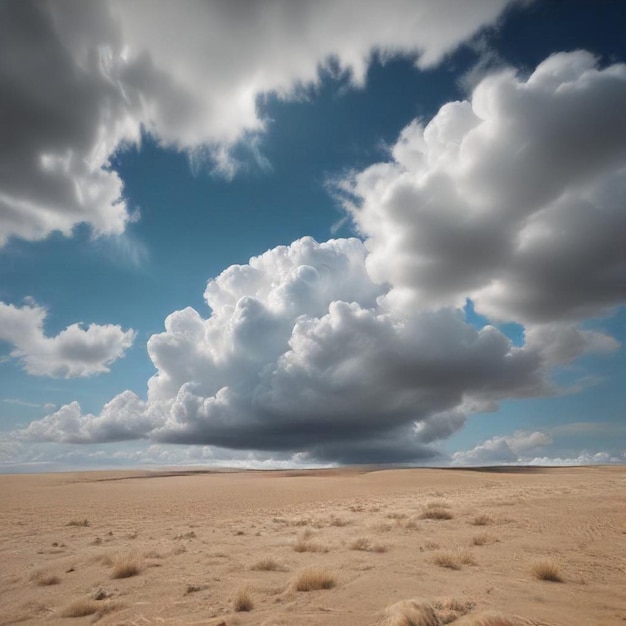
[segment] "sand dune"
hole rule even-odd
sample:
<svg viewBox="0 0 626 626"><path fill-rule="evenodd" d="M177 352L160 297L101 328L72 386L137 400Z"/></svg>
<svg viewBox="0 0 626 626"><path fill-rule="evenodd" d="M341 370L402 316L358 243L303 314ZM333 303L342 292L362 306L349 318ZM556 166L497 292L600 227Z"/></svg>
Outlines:
<svg viewBox="0 0 626 626"><path fill-rule="evenodd" d="M376 470L369 468L299 472L217 472L213 471L111 472L0 476L0 624L174 624L306 626L436 626L449 623L461 626L554 625L608 626L626 623L626 467L492 470Z"/></svg>

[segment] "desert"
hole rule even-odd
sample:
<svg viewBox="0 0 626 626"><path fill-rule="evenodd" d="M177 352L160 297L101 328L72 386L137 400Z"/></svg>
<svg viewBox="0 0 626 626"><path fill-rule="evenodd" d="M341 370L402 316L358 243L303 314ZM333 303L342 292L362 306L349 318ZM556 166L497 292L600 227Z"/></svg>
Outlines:
<svg viewBox="0 0 626 626"><path fill-rule="evenodd" d="M302 471L112 471L0 476L1 522L0 624L204 624L216 626L287 625L486 626L608 626L626 623L626 468L605 466L560 468L409 469L352 468Z"/></svg>

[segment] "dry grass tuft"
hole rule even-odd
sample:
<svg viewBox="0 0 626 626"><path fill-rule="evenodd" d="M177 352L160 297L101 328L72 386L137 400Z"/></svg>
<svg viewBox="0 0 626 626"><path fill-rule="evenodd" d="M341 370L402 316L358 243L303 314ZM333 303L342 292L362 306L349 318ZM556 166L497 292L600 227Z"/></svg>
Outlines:
<svg viewBox="0 0 626 626"><path fill-rule="evenodd" d="M440 520L448 520L453 518L453 514L449 510L449 505L445 503L437 501L434 501L427 504L420 516L421 519Z"/></svg>
<svg viewBox="0 0 626 626"><path fill-rule="evenodd" d="M192 585L190 584L186 586L185 595L202 591L206 590L208 587L205 585Z"/></svg>
<svg viewBox="0 0 626 626"><path fill-rule="evenodd" d="M120 579L132 577L139 574L141 571L141 563L134 555L119 555L113 562L113 570L111 574L111 578L116 579Z"/></svg>
<svg viewBox="0 0 626 626"><path fill-rule="evenodd" d="M559 566L554 560L548 559L544 559L533 564L532 569L532 573L535 578L546 581L555 582L562 582L563 580Z"/></svg>
<svg viewBox="0 0 626 626"><path fill-rule="evenodd" d="M460 600L452 598L442 601L433 602L433 607L438 610L439 617L444 624L448 624L454 622L459 618L470 612L475 607L475 602L468 600Z"/></svg>
<svg viewBox="0 0 626 626"><path fill-rule="evenodd" d="M254 605L249 589L245 587L239 590L235 596L233 603L233 607L236 612L247 612L253 609Z"/></svg>
<svg viewBox="0 0 626 626"><path fill-rule="evenodd" d="M493 519L488 515L483 514L476 516L472 519L470 523L476 526L482 526L489 525L493 523Z"/></svg>
<svg viewBox="0 0 626 626"><path fill-rule="evenodd" d="M270 557L259 560L249 568L254 571L284 571L284 566L278 563L275 559Z"/></svg>
<svg viewBox="0 0 626 626"><path fill-rule="evenodd" d="M69 618L82 617L92 615L98 612L100 608L100 602L95 600L87 599L81 599L74 602L64 609L61 614L62 617L71 617Z"/></svg>
<svg viewBox="0 0 626 626"><path fill-rule="evenodd" d="M90 523L88 519L85 519L81 520L72 520L67 523L67 526L82 527L89 527Z"/></svg>
<svg viewBox="0 0 626 626"><path fill-rule="evenodd" d="M454 551L450 550L442 551L434 555L433 562L438 566L450 569L457 570L461 569L461 565L474 565L476 562L472 554L469 550L459 549Z"/></svg>
<svg viewBox="0 0 626 626"><path fill-rule="evenodd" d="M303 533L298 539L294 545L294 551L301 553L304 552L328 552L329 548L317 542L310 540L311 533L310 532L306 533Z"/></svg>
<svg viewBox="0 0 626 626"><path fill-rule="evenodd" d="M383 618L377 626L443 626L442 622L433 608L429 604L415 600L406 600L394 604L390 606L385 610Z"/></svg>
<svg viewBox="0 0 626 626"><path fill-rule="evenodd" d="M372 525L371 528L376 532L382 533L391 531L392 529L392 525L387 522L379 522Z"/></svg>
<svg viewBox="0 0 626 626"><path fill-rule="evenodd" d="M351 550L363 551L367 551L370 549L371 543L369 539L361 537L354 540L350 545Z"/></svg>
<svg viewBox="0 0 626 626"><path fill-rule="evenodd" d="M381 544L372 543L368 538L363 537L359 537L352 542L349 546L351 550L371 552L382 553L387 551L387 547Z"/></svg>
<svg viewBox="0 0 626 626"><path fill-rule="evenodd" d="M475 546L481 546L485 545L494 541L494 539L487 533L480 533L472 537L471 544Z"/></svg>
<svg viewBox="0 0 626 626"><path fill-rule="evenodd" d="M315 590L330 589L336 585L336 580L334 576L325 569L314 568L310 568L302 571L294 581L294 586L296 590L306 592Z"/></svg>

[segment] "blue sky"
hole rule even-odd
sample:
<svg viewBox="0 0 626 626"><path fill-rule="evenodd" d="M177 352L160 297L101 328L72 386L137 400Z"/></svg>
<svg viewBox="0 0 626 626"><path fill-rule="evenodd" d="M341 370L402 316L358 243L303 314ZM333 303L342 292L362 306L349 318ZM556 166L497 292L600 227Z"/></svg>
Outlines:
<svg viewBox="0 0 626 626"><path fill-rule="evenodd" d="M295 10L270 0L228 9L218 3L187 2L179 12L164 1L156 12L143 3L100 2L96 7L52 2L5 2L0 9L0 83L9 95L0 123L6 138L0 152L0 472L199 463L259 467L375 462L446 465L509 463L622 463L626 461L625 376L626 123L625 12L619 3L478 1L465 3L421 2L306 4Z"/></svg>

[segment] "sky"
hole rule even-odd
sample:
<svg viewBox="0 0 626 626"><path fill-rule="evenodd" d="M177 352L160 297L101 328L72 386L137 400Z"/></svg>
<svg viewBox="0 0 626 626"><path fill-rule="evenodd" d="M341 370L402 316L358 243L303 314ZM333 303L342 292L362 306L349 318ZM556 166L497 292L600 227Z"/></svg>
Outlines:
<svg viewBox="0 0 626 626"><path fill-rule="evenodd" d="M626 463L626 43L626 10L618 1L396 0L382 2L265 0L247 1L0 0L0 472L190 465L271 468L380 463L437 466L520 464L556 465Z"/></svg>

